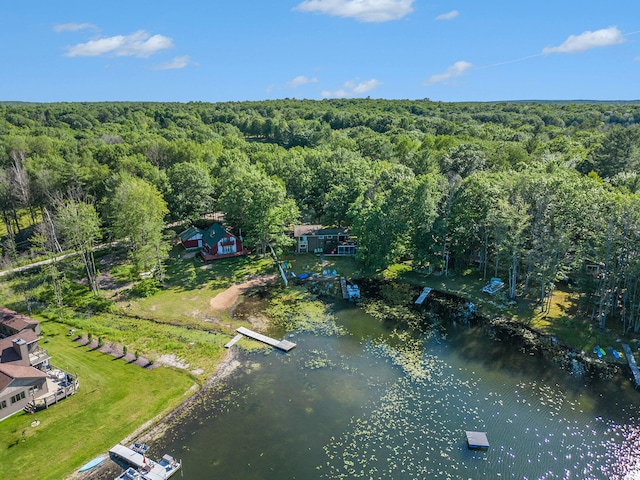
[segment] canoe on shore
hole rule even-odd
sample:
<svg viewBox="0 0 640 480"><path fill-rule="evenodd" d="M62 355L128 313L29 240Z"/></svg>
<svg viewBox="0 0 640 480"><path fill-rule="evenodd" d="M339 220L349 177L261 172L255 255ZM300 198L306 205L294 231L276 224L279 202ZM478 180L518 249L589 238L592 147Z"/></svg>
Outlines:
<svg viewBox="0 0 640 480"><path fill-rule="evenodd" d="M82 472L83 472L91 469L98 465L104 461L106 457L97 457L92 460L84 465L77 471Z"/></svg>

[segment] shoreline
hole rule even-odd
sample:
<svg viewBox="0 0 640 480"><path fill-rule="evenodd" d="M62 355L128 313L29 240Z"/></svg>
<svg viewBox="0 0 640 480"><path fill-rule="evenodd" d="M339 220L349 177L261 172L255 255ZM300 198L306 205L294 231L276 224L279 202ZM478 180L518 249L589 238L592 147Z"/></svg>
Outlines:
<svg viewBox="0 0 640 480"><path fill-rule="evenodd" d="M227 349L226 355L216 367L215 371L204 383L199 389L196 383L185 392L186 398L177 406L171 410L159 414L136 429L119 442L124 445L132 444L134 441L149 444L163 437L171 426L172 422L181 415L186 414L215 383L225 378L241 365L235 349ZM215 310L231 310L238 302L240 297L252 288L265 286L274 282L276 274L251 277L242 282L236 283L214 297L210 301L210 309ZM121 473L122 467L111 459L107 450L98 455L106 457L105 461L96 467L86 472L80 472L76 471L66 478L66 480L111 480ZM158 368L161 362L166 368L172 366L162 361L153 367ZM139 365L144 368L147 361L143 358ZM77 342L84 340L88 344L88 339L75 338ZM106 350L102 353L114 353ZM97 341L94 342L97 349Z"/></svg>
<svg viewBox="0 0 640 480"><path fill-rule="evenodd" d="M217 382L225 378L241 365L235 349L228 349L225 357L217 366L215 373L198 389L195 385L185 392L186 397L178 406L167 412L160 413L140 426L119 442L125 446L135 441L149 444L163 437L174 420L181 415L185 414L191 407L195 405L204 394L210 388ZM122 472L122 467L111 459L108 450L97 455L106 457L105 461L93 469L85 472L76 472L66 477L66 480L112 480Z"/></svg>
<svg viewBox="0 0 640 480"><path fill-rule="evenodd" d="M476 312L468 319L469 323L483 328L483 334L495 339L519 343L531 354L549 358L561 369L571 371L577 361L581 366L582 374L588 377L597 377L609 380L618 375L626 377L624 365L593 359L584 352L579 351L563 343L561 339L552 341L550 335L545 334L511 318L497 316L492 318L480 313ZM162 438L181 415L186 415L215 383L225 378L241 365L237 352L233 349L228 349L226 355L216 367L215 371L201 387L192 392L195 386L185 392L188 397L172 410L158 415L133 431L119 443L126 445L136 441L149 444ZM435 290L430 298L434 300L429 310L446 310L456 318L462 319L466 314L468 301L464 296ZM87 472L80 473L76 471L66 480L111 480L121 473L122 467L110 459L108 451L101 453L108 458L104 463ZM225 306L236 304L238 297L253 287L268 285L272 279L263 277L232 286L228 290L233 290L235 298L232 302L230 298L224 298ZM378 282L370 278L369 287Z"/></svg>

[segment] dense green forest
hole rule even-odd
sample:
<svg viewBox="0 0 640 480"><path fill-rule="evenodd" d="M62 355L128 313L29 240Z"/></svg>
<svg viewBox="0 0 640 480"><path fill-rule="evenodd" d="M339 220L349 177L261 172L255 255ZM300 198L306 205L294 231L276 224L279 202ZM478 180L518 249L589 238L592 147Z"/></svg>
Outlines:
<svg viewBox="0 0 640 480"><path fill-rule="evenodd" d="M439 273L475 267L487 278L497 276L506 280L509 296L537 298L542 309L557 282L571 282L581 294L581 310L602 328L616 321L622 329L640 331L640 105L624 103L450 103L362 99L311 101L288 100L229 103L110 103L0 104L0 203L6 234L2 239L3 263L8 267L24 254L52 255L65 249L80 252L88 287L97 292L93 246L112 239L125 239L139 272L156 267L159 276L169 247L162 227L171 222L193 222L212 212L223 212L229 228L241 233L250 247L259 252L269 244L283 249L290 245L289 228L299 221L349 227L360 243L358 257L364 268L376 272L398 261ZM54 291L60 274L53 264L50 274ZM61 291L51 297L60 301Z"/></svg>

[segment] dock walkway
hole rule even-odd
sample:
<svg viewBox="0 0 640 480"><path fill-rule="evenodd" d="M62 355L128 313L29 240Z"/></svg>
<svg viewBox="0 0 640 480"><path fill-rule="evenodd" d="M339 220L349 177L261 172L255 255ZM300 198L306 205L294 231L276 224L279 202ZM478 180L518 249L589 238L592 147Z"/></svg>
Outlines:
<svg viewBox="0 0 640 480"><path fill-rule="evenodd" d="M422 304L432 289L433 288L428 287L424 287L423 291L422 292L418 298L416 299L415 304L420 305Z"/></svg>
<svg viewBox="0 0 640 480"><path fill-rule="evenodd" d="M244 337L243 335L239 333L232 339L224 345L225 348L229 348L239 341L241 339Z"/></svg>
<svg viewBox="0 0 640 480"><path fill-rule="evenodd" d="M345 277L341 276L340 279L341 288L343 299L349 299L349 295L347 290L347 286Z"/></svg>
<svg viewBox="0 0 640 480"><path fill-rule="evenodd" d="M638 388L640 385L640 372L637 365L634 357L630 347L628 344L623 344L622 346L628 361L629 366L633 374L635 387Z"/></svg>
<svg viewBox="0 0 640 480"><path fill-rule="evenodd" d="M291 350L296 347L296 344L285 339L281 340L277 340L262 334L255 332L244 327L240 327L235 330L241 334L272 346L281 350L287 352Z"/></svg>

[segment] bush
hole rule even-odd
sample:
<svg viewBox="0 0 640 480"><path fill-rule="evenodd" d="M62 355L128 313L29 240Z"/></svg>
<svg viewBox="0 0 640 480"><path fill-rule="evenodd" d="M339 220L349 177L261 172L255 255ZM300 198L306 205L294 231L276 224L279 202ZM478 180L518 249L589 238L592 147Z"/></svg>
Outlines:
<svg viewBox="0 0 640 480"><path fill-rule="evenodd" d="M161 286L160 282L153 278L148 278L140 281L133 286L131 290L131 294L137 297L145 298L151 296L160 290Z"/></svg>

